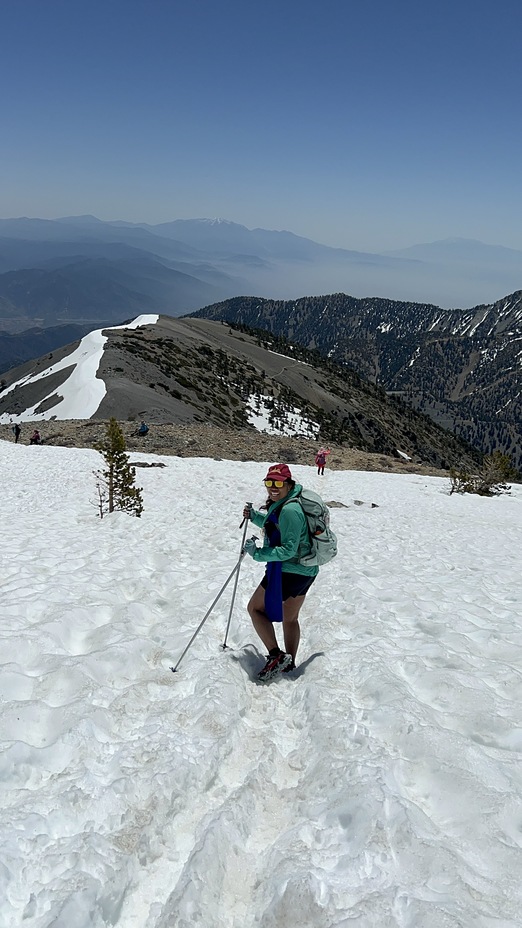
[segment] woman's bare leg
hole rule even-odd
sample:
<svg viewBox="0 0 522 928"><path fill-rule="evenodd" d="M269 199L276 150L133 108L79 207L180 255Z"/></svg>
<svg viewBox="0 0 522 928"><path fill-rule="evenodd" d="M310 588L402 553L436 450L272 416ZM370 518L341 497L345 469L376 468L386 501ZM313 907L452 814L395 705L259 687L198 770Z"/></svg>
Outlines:
<svg viewBox="0 0 522 928"><path fill-rule="evenodd" d="M283 630L286 653L291 653L294 663L300 640L300 627L298 619L300 610L305 600L305 596L299 596L295 597L289 597L283 604Z"/></svg>
<svg viewBox="0 0 522 928"><path fill-rule="evenodd" d="M265 591L260 584L253 594L248 604L247 609L252 621L255 630L268 651L279 646L275 634L273 624L268 618L265 612Z"/></svg>

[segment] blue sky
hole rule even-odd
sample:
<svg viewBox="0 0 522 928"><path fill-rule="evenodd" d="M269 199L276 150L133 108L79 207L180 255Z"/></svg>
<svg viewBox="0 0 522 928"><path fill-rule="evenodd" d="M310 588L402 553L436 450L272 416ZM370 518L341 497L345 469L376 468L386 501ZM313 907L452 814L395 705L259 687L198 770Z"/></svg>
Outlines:
<svg viewBox="0 0 522 928"><path fill-rule="evenodd" d="M2 11L0 123L2 127L0 215L52 217L90 212L102 219L160 222L172 219L219 216L254 227L289 230L327 244L375 252L456 235L522 249L520 152L522 148L520 43L522 8L521 0L441 0L430 4L401 0L267 0L263 3L234 0L88 0L4 0Z"/></svg>

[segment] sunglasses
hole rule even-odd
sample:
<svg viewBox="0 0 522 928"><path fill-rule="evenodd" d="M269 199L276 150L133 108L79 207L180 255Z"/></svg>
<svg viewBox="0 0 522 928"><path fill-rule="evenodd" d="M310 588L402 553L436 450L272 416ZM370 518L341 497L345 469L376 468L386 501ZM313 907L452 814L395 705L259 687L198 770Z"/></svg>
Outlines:
<svg viewBox="0 0 522 928"><path fill-rule="evenodd" d="M264 481L264 485L268 488L270 488L274 487L279 489L283 487L285 483L285 481L281 480L276 480L268 479Z"/></svg>

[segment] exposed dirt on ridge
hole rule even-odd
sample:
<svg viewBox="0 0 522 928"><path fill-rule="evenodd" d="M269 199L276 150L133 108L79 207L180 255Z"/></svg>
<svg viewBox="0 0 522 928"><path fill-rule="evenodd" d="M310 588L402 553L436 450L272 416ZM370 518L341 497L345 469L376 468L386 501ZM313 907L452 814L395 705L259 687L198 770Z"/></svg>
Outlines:
<svg viewBox="0 0 522 928"><path fill-rule="evenodd" d="M151 425L148 435L143 438L135 434L139 422L120 422L129 453L136 450L161 455L173 455L183 457L208 457L228 460L285 462L289 464L313 465L319 442L297 437L275 437L249 429L229 430L209 425L181 425L165 424ZM352 470L409 473L431 476L447 476L447 472L424 464L420 461L364 452L354 448L332 444L327 466L334 470ZM34 428L38 427L45 444L68 447L92 448L105 437L106 422L102 420L69 420L23 423L19 443L27 445ZM0 440L15 441L10 425L0 425Z"/></svg>

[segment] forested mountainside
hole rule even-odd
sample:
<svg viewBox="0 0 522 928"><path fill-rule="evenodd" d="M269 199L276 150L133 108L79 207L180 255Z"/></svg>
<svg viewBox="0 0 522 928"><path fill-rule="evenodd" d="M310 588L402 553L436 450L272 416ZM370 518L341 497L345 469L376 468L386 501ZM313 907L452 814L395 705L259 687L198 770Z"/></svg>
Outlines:
<svg viewBox="0 0 522 928"><path fill-rule="evenodd" d="M160 316L157 321L134 328L106 329L101 359L93 366L91 376L105 384L105 394L94 411L85 412L78 399L78 418L103 419L113 416L120 421L145 416L151 423L205 424L240 430L249 429L254 447L258 429L269 429L273 434L297 436L396 457L404 455L418 462L445 469L455 463L476 461L479 456L463 442L376 385L365 382L354 371L269 333L247 332L209 320ZM60 400L68 392L68 379L88 349L80 347L74 356L70 346L5 374L0 399L0 416L5 423L14 415L22 421L36 417L61 419ZM90 382L82 388L87 398L90 393Z"/></svg>
<svg viewBox="0 0 522 928"><path fill-rule="evenodd" d="M242 297L214 304L199 311L195 316L241 324L282 335L358 372L362 377L380 386L390 395L395 395L485 453L498 449L510 455L518 469L522 469L522 290L494 303L467 310L444 310L432 305L380 299L358 299L341 293L292 301L268 300L250 297Z"/></svg>

